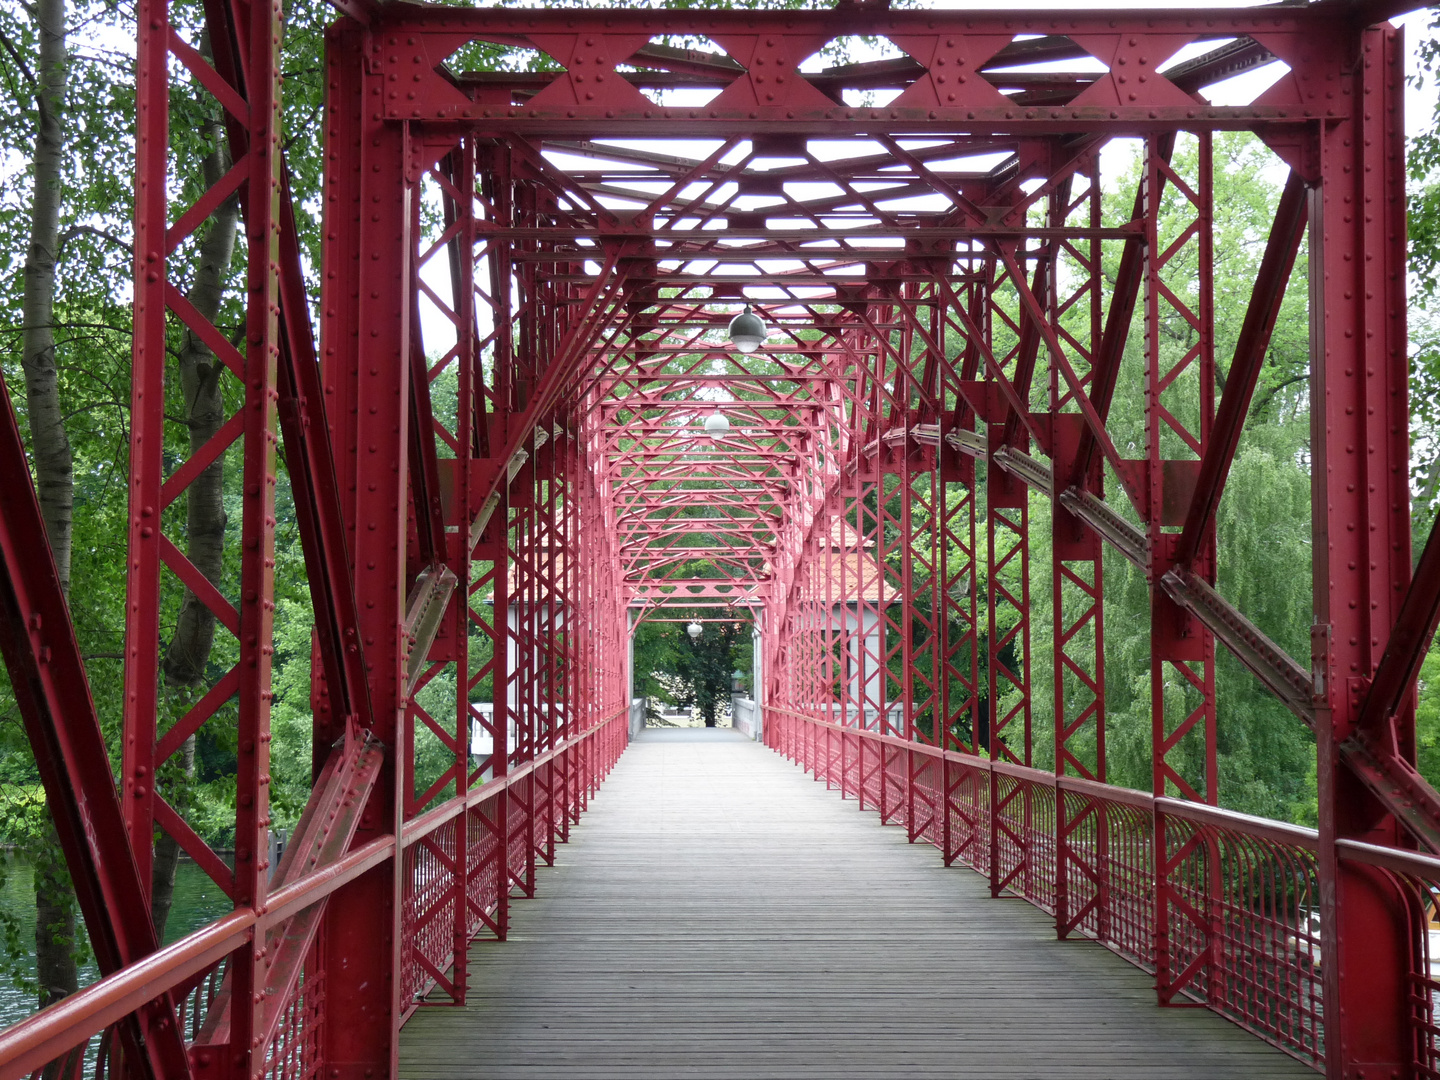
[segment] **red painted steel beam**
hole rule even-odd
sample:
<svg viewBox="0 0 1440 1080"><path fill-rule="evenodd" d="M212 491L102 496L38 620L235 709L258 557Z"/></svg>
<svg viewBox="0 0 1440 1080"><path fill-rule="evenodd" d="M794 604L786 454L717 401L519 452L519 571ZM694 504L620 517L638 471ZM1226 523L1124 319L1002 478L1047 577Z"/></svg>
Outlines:
<svg viewBox="0 0 1440 1080"><path fill-rule="evenodd" d="M278 412L318 636L329 722L321 722L321 730L333 736L319 739L314 751L316 777L328 755L328 747L351 716L362 731L374 723L365 673L365 654L347 548L345 526L321 378L310 322L287 172L282 175L280 236L281 345L278 368Z"/></svg>
<svg viewBox="0 0 1440 1080"><path fill-rule="evenodd" d="M383 12L385 5L381 0L326 0L340 14L355 20L359 24L368 26L375 17Z"/></svg>
<svg viewBox="0 0 1440 1080"><path fill-rule="evenodd" d="M1384 651L1372 677L1356 719L1356 729L1367 735L1378 735L1392 718L1413 706L1415 682L1440 618L1440 528L1433 526L1397 613Z"/></svg>
<svg viewBox="0 0 1440 1080"><path fill-rule="evenodd" d="M410 497L408 480L409 348L411 214L407 213L411 156L417 152L406 129L376 121L360 107L373 79L357 60L367 38L364 29L342 19L327 32L326 151L366 166L325 171L320 360L347 537L348 573L356 594L374 736L391 748L363 811L355 843L366 844L398 836L408 757L404 745L403 649L401 644ZM319 1028L318 1057L343 1077L362 1077L367 1068L379 1077L394 1072L400 1011L402 859L395 845L395 857L348 882L329 901L319 940L327 1014L345 1019ZM316 742L324 744L323 729L316 729Z"/></svg>
<svg viewBox="0 0 1440 1080"><path fill-rule="evenodd" d="M1411 581L1406 308L1404 297L1405 201L1402 57L1398 31L1380 27L1361 32L1353 73L1338 76L1364 108L1319 133L1320 183L1311 197L1311 263L1314 348L1311 396L1315 622L1311 647L1316 688L1322 939L1327 943L1323 970L1326 1073L1333 1080L1347 1080L1362 1072L1405 1075L1413 1052L1413 1035L1407 1023L1409 958L1416 947L1393 886L1379 871L1340 860L1336 844L1344 839L1401 846L1401 825L1343 757L1349 739L1370 734L1359 726L1364 682L1375 674ZM1414 760L1413 711L1406 705L1394 729L1397 755Z"/></svg>
<svg viewBox="0 0 1440 1080"><path fill-rule="evenodd" d="M1311 674L1290 657L1266 635L1219 595L1209 583L1182 566L1166 572L1160 582L1170 596L1194 615L1294 714L1312 728L1316 722Z"/></svg>
<svg viewBox="0 0 1440 1080"><path fill-rule="evenodd" d="M1280 200L1225 383L1225 387L1174 557L1179 565L1188 565L1196 558L1207 531L1211 529L1233 458L1238 447L1248 411L1304 233L1308 214L1308 196L1303 178L1292 169Z"/></svg>
<svg viewBox="0 0 1440 1080"><path fill-rule="evenodd" d="M1122 252L1103 333L1097 347L1091 375L1090 396L1099 417L1107 419L1145 274L1143 236L1127 242ZM1096 451L1102 447L1094 431L1088 427L1083 433L1066 487L1079 485L1090 472ZM1161 135L1159 150L1162 159L1168 162L1173 154L1174 135ZM1144 211L1144 192L1137 191L1131 218L1132 223L1141 221Z"/></svg>
<svg viewBox="0 0 1440 1080"><path fill-rule="evenodd" d="M1393 743L1354 736L1339 744L1339 752L1349 770L1359 778L1373 798L1421 844L1434 854L1440 855L1440 796L1413 764L1400 755Z"/></svg>
<svg viewBox="0 0 1440 1080"><path fill-rule="evenodd" d="M30 474L28 460L4 380L0 377L0 582L0 646L45 790L48 816L54 823L101 973L111 975L155 952L157 945L149 907L126 829L103 735ZM160 992L128 1015L119 1032L133 1075L163 1078L190 1076L190 1069L170 995Z"/></svg>
<svg viewBox="0 0 1440 1080"><path fill-rule="evenodd" d="M1002 248L1001 254L1031 325L1035 327L1050 353L1052 361L1058 368L1085 420L1088 431L1107 459L1119 472L1121 468L1119 455L1105 427L1105 420L1094 405L1065 353L1055 329L1045 311L1043 299L1032 291L1013 255Z"/></svg>
<svg viewBox="0 0 1440 1080"><path fill-rule="evenodd" d="M441 505L439 470L435 433L435 421L430 398L430 375L421 334L418 286L411 284L409 368L409 396L410 410L408 426L410 464L409 473L418 543L418 550L410 554L409 562L434 567L445 558L445 525ZM418 199L413 212L419 219ZM418 282L418 267L412 270Z"/></svg>
<svg viewBox="0 0 1440 1080"><path fill-rule="evenodd" d="M1042 319L1048 319L1048 297L1050 286L1049 259L1037 260L1033 284L1025 282L1023 268L1011 257L1005 262L1011 275L1019 275L1015 280L1017 289L1023 287L1032 304L1023 303L1018 351L1012 376L1023 397L1027 397L1033 378L1035 367L1043 337ZM1015 445L1022 421L1021 416L1013 411L1006 417L1004 441L1007 445ZM1037 311L1046 313L1037 319Z"/></svg>
<svg viewBox="0 0 1440 1080"><path fill-rule="evenodd" d="M385 749L370 738L347 738L333 748L301 816L289 838L281 862L269 883L274 893L340 865L357 831L360 815L378 779ZM322 897L283 921L271 920L265 934L265 975L256 994L259 1018L255 1026L259 1047L269 1047L274 1038L286 1004L295 989L326 910L326 897ZM206 1012L203 1026L193 1045L223 1048L230 1041L235 982L228 976Z"/></svg>
<svg viewBox="0 0 1440 1080"><path fill-rule="evenodd" d="M531 435L537 420L554 409L559 398L578 373L578 358L589 350L604 328L603 318L613 310L618 292L623 288L624 274L617 269L619 251L613 248L606 253L604 265L586 294L579 316L554 356L550 358L531 400L512 424L505 451L492 460L499 462L492 477L478 485L481 502L493 495L500 485L505 465Z"/></svg>
<svg viewBox="0 0 1440 1080"><path fill-rule="evenodd" d="M383 838L355 850L336 863L270 895L267 912L240 909L86 987L48 1009L0 1031L0 1080L20 1080L84 1041L89 1036L120 1021L150 1001L208 969L246 942L256 930L289 918L394 856L393 839Z"/></svg>

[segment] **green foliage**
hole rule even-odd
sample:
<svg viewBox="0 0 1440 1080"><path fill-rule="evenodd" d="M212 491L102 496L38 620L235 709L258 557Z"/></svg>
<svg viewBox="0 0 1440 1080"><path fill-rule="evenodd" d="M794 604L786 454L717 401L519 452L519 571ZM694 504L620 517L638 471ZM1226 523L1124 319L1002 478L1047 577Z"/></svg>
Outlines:
<svg viewBox="0 0 1440 1080"><path fill-rule="evenodd" d="M681 624L647 622L637 626L634 635L633 692L636 697L652 697L672 700L672 684L669 678L675 670L682 636L674 629Z"/></svg>
<svg viewBox="0 0 1440 1080"><path fill-rule="evenodd" d="M643 622L636 628L634 655L634 695L661 698L683 708L696 707L707 724L713 724L730 697L733 671L740 670L748 681L752 671L751 623L746 619L730 622L704 622L701 638L692 641L686 632L687 622ZM692 614L684 609L667 609L667 616L688 621ZM706 617L706 611L696 609L693 617Z"/></svg>
<svg viewBox="0 0 1440 1080"><path fill-rule="evenodd" d="M1428 35L1417 46L1418 70L1411 85L1425 92L1431 108L1428 126L1407 143L1408 190L1407 207L1410 271L1411 422L1412 550L1417 558L1440 511L1440 75L1436 75L1440 57L1440 9L1432 9ZM1433 784L1440 785L1440 651L1433 640L1420 672L1416 730L1418 769Z"/></svg>
<svg viewBox="0 0 1440 1080"><path fill-rule="evenodd" d="M1426 92L1431 101L1430 126L1411 139L1407 148L1407 167L1411 186L1407 203L1408 230L1410 241L1410 270L1419 295L1427 299L1435 297L1440 290L1440 124L1440 97L1435 68L1440 60L1440 38L1432 34L1440 28L1440 12L1433 11L1429 27L1432 35L1420 41L1416 49L1418 71L1410 80L1413 87Z"/></svg>
<svg viewBox="0 0 1440 1080"><path fill-rule="evenodd" d="M42 881L49 879L68 885L69 876L47 808L43 789L37 784L21 785L7 784L0 791L0 835L22 855L35 879ZM0 975L25 994L34 997L41 992L34 971L35 942L32 936L24 934L25 921L12 909L0 906ZM75 906L73 890L66 888L50 889L51 896L63 899L60 911L69 915L54 928L62 945L70 924L77 928L68 945L78 967L91 959L89 942ZM14 853L0 851L0 892L4 891L6 880L13 869Z"/></svg>
<svg viewBox="0 0 1440 1080"><path fill-rule="evenodd" d="M731 692L731 677L740 659L741 643L749 651L748 623L732 622L703 623L704 631L698 639L680 644L676 650L675 674L682 685L676 702L683 707L696 707L707 726L713 726L723 705L728 702Z"/></svg>
<svg viewBox="0 0 1440 1080"><path fill-rule="evenodd" d="M33 998L38 996L39 987L29 960L33 946L25 941L24 922L18 912L8 907L0 907L0 976L26 996ZM8 852L0 851L0 896L7 892L15 866L15 857ZM33 885L26 899L28 905L33 904Z"/></svg>

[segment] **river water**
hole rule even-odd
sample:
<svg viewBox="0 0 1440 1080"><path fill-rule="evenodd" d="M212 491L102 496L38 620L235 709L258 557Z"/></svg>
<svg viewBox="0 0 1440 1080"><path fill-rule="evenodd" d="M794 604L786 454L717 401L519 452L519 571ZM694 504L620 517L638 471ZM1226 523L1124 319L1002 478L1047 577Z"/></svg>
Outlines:
<svg viewBox="0 0 1440 1080"><path fill-rule="evenodd" d="M171 942L205 925L231 909L231 903L217 885L192 861L182 858L177 867L174 903L166 927L166 943ZM35 913L32 872L29 865L12 857L8 863L5 883L0 892L0 908L19 917L22 923L21 940L28 945L34 941ZM8 977L0 975L0 1029L12 1024L35 1012L35 1001L32 995L16 986ZM80 970L81 987L99 978L93 961ZM33 955L28 973L33 977Z"/></svg>

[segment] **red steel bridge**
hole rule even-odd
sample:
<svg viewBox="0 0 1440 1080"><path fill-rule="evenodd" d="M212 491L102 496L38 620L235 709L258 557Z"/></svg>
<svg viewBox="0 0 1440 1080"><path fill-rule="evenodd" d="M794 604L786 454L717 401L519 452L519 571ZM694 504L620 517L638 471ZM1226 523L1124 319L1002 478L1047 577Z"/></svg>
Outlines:
<svg viewBox="0 0 1440 1080"><path fill-rule="evenodd" d="M1334 1078L1440 1077L1440 1035L1427 927L1440 883L1440 797L1414 770L1415 679L1440 605L1440 541L1411 555L1401 55L1395 2L1324 0L1255 9L900 11L860 2L825 10L504 9L335 0L319 127L282 133L279 0L205 0L211 62L161 0L139 0L133 374L123 744L113 772L8 406L0 433L0 638L103 978L0 1035L0 1077L57 1068L139 1076L376 1078L395 1074L400 1030L422 999L465 1000L469 942L506 936L512 898L527 894L629 742L629 640L637 621L701 609L756 625L764 741L990 882L1052 913L1058 937L1093 939L1153 974L1158 1005L1203 1004ZM1288 656L1216 589L1215 518L1293 264L1308 237L1314 614L1310 656ZM1230 650L1316 737L1319 832L1231 813L1216 806L1216 650ZM282 452L313 598L313 794L276 867L267 858L277 479ZM1216 357L1212 137L1253 131L1289 173L1233 352ZM1102 563L1108 557L1141 567L1150 592L1153 786L1141 792L1106 784ZM158 728L161 589L183 588L212 611L239 651L237 663L173 726ZM233 857L209 848L154 780L188 735L238 715ZM246 324L232 342L176 288L172 258L223 201L238 193L244 214ZM213 349L244 401L205 447L182 461L166 452L167 337L185 328ZM244 456L233 593L207 580L183 553L186 486L233 446ZM234 167L182 213L167 190L170 93L181 86L223 106ZM234 903L231 913L159 949L148 897L155 832L165 830ZM292 138L324 139L323 258L303 261L282 147ZM1051 666L1054 770L1034 768L1032 671ZM1284 74L1249 105L1211 105L1205 87L1278 61ZM1121 139L1139 156L1121 214L1102 200L1100 156ZM1031 579L1052 581L1053 655L1032 655ZM760 350L737 352L726 327L747 302L769 329ZM422 710L415 695L441 674L454 677L453 708ZM439 740L448 763L437 777L416 767L419 740ZM852 35L880 52L827 60Z"/></svg>

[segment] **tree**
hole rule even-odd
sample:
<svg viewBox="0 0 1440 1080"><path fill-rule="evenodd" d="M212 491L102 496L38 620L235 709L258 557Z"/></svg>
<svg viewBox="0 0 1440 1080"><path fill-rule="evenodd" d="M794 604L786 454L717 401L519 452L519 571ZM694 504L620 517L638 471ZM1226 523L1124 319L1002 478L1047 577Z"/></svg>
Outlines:
<svg viewBox="0 0 1440 1080"><path fill-rule="evenodd" d="M682 688L676 704L697 707L707 727L715 727L722 705L728 702L731 692L732 673L739 661L737 655L742 639L748 648L749 636L745 631L749 623L727 622L704 622L701 637L680 644L675 651L675 672Z"/></svg>
<svg viewBox="0 0 1440 1080"><path fill-rule="evenodd" d="M0 148L30 167L0 175L0 254L16 272L0 276L0 333L16 335L0 358L13 382L23 374L28 389L18 415L36 464L36 477L62 578L73 581L69 602L103 727L118 762L122 695L129 418L131 249L125 240L132 216L134 61L125 39L134 39L133 9L59 2L0 10L0 84L14 104L0 123ZM0 839L35 864L37 885L68 918L41 916L41 933L54 926L55 950L40 949L43 983L71 990L78 981L73 958L46 963L49 952L84 948L58 847L39 844L33 826L49 819L35 810L40 781L5 679L0 675ZM177 466L233 412L239 388L176 321L169 348L176 361L167 388L166 464ZM198 749L192 741L158 778L203 838L224 845L233 798L233 705L205 726ZM161 600L166 712L176 716L211 685L234 645L227 634L217 642L213 618L171 579ZM232 340L242 329L232 263L239 206L232 198L170 260L171 281ZM238 501L238 481L221 457L167 513L167 527L191 560L226 596L235 596L234 553L225 547L225 507ZM177 199L187 206L229 166L218 107L196 84L176 83L171 95L172 141L178 173ZM321 0L297 0L285 55L287 121L294 131L312 126L321 98L321 27L334 16ZM313 211L320 170L319 147L301 139L290 147L302 245L318 266L318 226ZM309 621L303 565L293 543L277 553L277 595ZM168 837L157 835L155 922L163 932L177 850ZM38 950L13 947L12 936L0 931L0 966L27 971ZM285 761L310 761L308 719L283 733L297 746L276 749ZM181 35L199 42L200 7L182 0L170 10ZM281 534L295 527L284 473L276 487ZM305 798L286 792L275 818L282 828L297 816ZM309 640L295 661L307 684L294 696L308 698Z"/></svg>
<svg viewBox="0 0 1440 1080"><path fill-rule="evenodd" d="M68 594L70 581L74 486L73 455L63 420L54 331L55 286L62 190L63 136L68 68L65 0L36 0L32 10L39 47L37 69L30 77L35 103L35 145L32 168L34 194L30 214L30 235L25 260L22 311L22 359L37 493L62 589ZM40 1007L74 993L79 988L75 955L76 901L52 824L40 832L36 846L35 889L37 912L35 948Z"/></svg>

